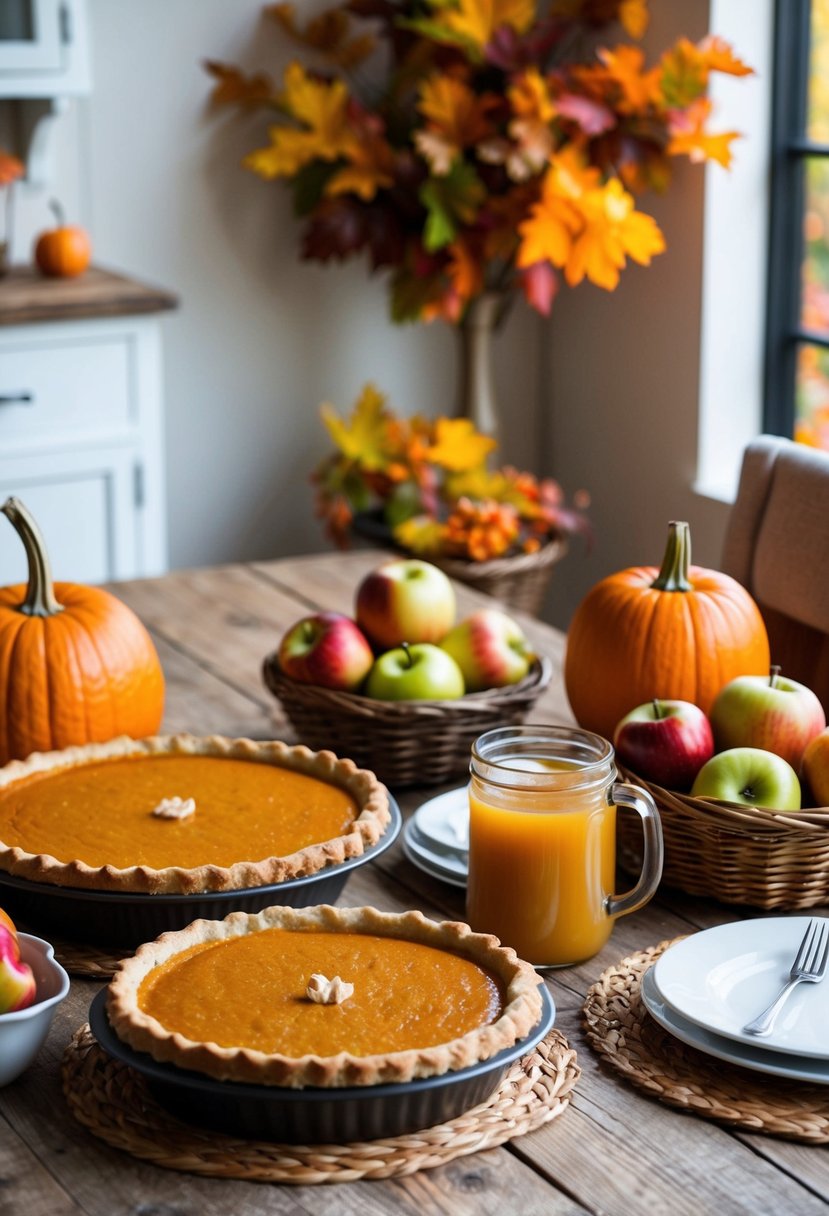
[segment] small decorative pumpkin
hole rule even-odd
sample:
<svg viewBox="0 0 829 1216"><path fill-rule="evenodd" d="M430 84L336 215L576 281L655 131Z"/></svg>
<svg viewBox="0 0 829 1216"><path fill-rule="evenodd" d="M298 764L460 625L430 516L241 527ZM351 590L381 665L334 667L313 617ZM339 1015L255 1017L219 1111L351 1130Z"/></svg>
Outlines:
<svg viewBox="0 0 829 1216"><path fill-rule="evenodd" d="M20 501L10 497L0 509L13 524L27 551L29 575L28 584L0 588L0 764L38 752L109 739L124 734L138 738L156 733L161 724L164 699L164 680L159 658L149 634L130 608L102 588L53 581L44 542L35 521Z"/></svg>
<svg viewBox="0 0 829 1216"><path fill-rule="evenodd" d="M628 711L654 698L690 700L707 713L717 693L730 680L741 675L766 673L770 661L769 644L764 621L752 597L736 580L721 572L690 566L690 529L686 522L671 522L664 560L658 573L655 567L631 567L603 579L591 589L577 609L569 629L564 673L567 694L575 717L581 725L610 739L618 722Z"/></svg>
<svg viewBox="0 0 829 1216"><path fill-rule="evenodd" d="M66 225L63 211L57 201L52 200L49 205L56 218L56 227L45 232L39 236L35 245L34 255L36 264L42 274L48 277L74 277L83 273L89 265L92 251L89 237L85 230L78 225Z"/></svg>

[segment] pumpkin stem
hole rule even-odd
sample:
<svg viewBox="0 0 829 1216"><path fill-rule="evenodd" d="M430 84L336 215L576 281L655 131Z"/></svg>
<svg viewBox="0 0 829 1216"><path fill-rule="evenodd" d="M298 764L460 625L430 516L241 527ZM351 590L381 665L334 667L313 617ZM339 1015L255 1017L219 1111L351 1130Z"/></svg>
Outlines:
<svg viewBox="0 0 829 1216"><path fill-rule="evenodd" d="M43 537L34 519L22 502L14 497L9 497L0 510L10 521L23 542L28 562L28 585L24 601L17 607L17 611L29 616L47 617L63 611L63 607L55 597L50 564Z"/></svg>
<svg viewBox="0 0 829 1216"><path fill-rule="evenodd" d="M50 199L48 205L49 207L55 217L57 229L65 226L65 215L62 205L55 199Z"/></svg>
<svg viewBox="0 0 829 1216"><path fill-rule="evenodd" d="M670 521L668 539L661 568L651 587L660 591L673 591L686 592L693 589L689 577L689 571L691 555L690 525L686 522Z"/></svg>

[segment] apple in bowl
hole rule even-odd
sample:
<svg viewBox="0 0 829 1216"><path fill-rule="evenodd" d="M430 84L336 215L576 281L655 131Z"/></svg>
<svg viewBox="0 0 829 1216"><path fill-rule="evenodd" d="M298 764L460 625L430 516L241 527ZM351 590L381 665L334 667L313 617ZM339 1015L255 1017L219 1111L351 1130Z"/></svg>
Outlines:
<svg viewBox="0 0 829 1216"><path fill-rule="evenodd" d="M354 691L362 684L374 662L374 655L366 638L352 619L337 612L319 612L300 619L283 636L278 651L279 664L284 674L298 681L341 691Z"/></svg>
<svg viewBox="0 0 829 1216"><path fill-rule="evenodd" d="M450 580L437 566L419 559L398 558L388 560L367 574L358 586L355 604L355 616L358 625L377 650L389 650L405 642L410 644L425 643L435 644L441 642L456 622L456 597Z"/></svg>
<svg viewBox="0 0 829 1216"><path fill-rule="evenodd" d="M741 676L731 681L722 688L715 699L709 714L717 751L748 747L773 752L788 762L794 770L799 770L806 746L826 727L826 717L822 706L815 693L804 685L781 675L779 667L773 667L769 676Z"/></svg>
<svg viewBox="0 0 829 1216"><path fill-rule="evenodd" d="M465 689L462 672L453 658L440 648L430 643L404 644L379 655L367 677L365 692L367 696L386 701L431 700L453 700L463 696Z"/></svg>
<svg viewBox="0 0 829 1216"><path fill-rule="evenodd" d="M455 660L462 671L467 692L475 692L490 688L502 687L516 683L525 678L535 655L519 624L506 614L496 609L482 609L475 612L455 626L440 643L441 648Z"/></svg>
<svg viewBox="0 0 829 1216"><path fill-rule="evenodd" d="M797 774L787 761L775 753L760 748L738 747L720 752L711 758L698 773L691 789L691 796L717 799L745 806L788 811L800 810L801 804L801 788Z"/></svg>
<svg viewBox="0 0 829 1216"><path fill-rule="evenodd" d="M714 739L708 718L698 706L688 701L655 699L635 708L622 718L614 732L613 745L620 762L645 779L663 787L680 791L688 790L702 767L714 754Z"/></svg>
<svg viewBox="0 0 829 1216"><path fill-rule="evenodd" d="M805 750L802 765L802 775L816 806L829 807L829 729L824 729L810 741Z"/></svg>

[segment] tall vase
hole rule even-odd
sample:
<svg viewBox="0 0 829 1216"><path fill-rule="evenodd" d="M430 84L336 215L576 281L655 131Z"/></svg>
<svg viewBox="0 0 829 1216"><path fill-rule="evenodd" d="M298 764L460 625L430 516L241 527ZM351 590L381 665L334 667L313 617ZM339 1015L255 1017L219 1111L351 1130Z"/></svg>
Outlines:
<svg viewBox="0 0 829 1216"><path fill-rule="evenodd" d="M480 431L499 440L499 421L492 367L492 350L494 334L508 307L509 299L503 293L487 292L471 301L458 328L458 386L456 412L458 416L470 419Z"/></svg>

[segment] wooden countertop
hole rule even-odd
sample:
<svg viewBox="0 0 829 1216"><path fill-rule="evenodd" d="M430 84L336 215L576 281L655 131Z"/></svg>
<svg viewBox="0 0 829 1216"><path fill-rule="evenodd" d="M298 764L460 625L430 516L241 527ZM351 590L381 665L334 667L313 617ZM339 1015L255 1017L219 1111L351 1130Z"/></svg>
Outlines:
<svg viewBox="0 0 829 1216"><path fill-rule="evenodd" d="M0 1211L31 1216L225 1216L438 1216L483 1216L487 1213L532 1216L697 1216L716 1212L734 1216L819 1216L829 1203L829 1153L824 1149L742 1131L677 1111L645 1096L603 1065L586 1040L581 1011L587 990L605 968L633 952L695 930L760 914L663 889L645 909L619 920L606 947L589 962L545 975L557 1008L556 1024L576 1049L582 1071L569 1108L552 1123L503 1146L393 1180L356 1181L333 1186L283 1186L203 1177L162 1169L105 1146L74 1119L61 1091L60 1062L67 1041L82 1022L100 983L75 977L38 1060L0 1094ZM122 583L112 589L144 619L156 642L168 682L164 730L295 739L290 724L261 681L261 662L293 621L317 609L349 610L358 580L379 561L375 550L179 572L157 579ZM464 919L463 892L425 874L407 859L399 839L385 854L351 876L339 901L345 905L369 903L386 910L417 908L437 919ZM556 674L531 714L536 722L572 722L561 679L564 635L537 620L517 614L536 649L550 656ZM440 789L395 790L405 817ZM459 610L464 615L491 600L458 585Z"/></svg>
<svg viewBox="0 0 829 1216"><path fill-rule="evenodd" d="M82 275L72 278L46 278L31 266L16 266L0 279L0 326L7 326L59 320L72 320L154 313L174 309L178 304L178 298L168 291L98 267L91 267Z"/></svg>

